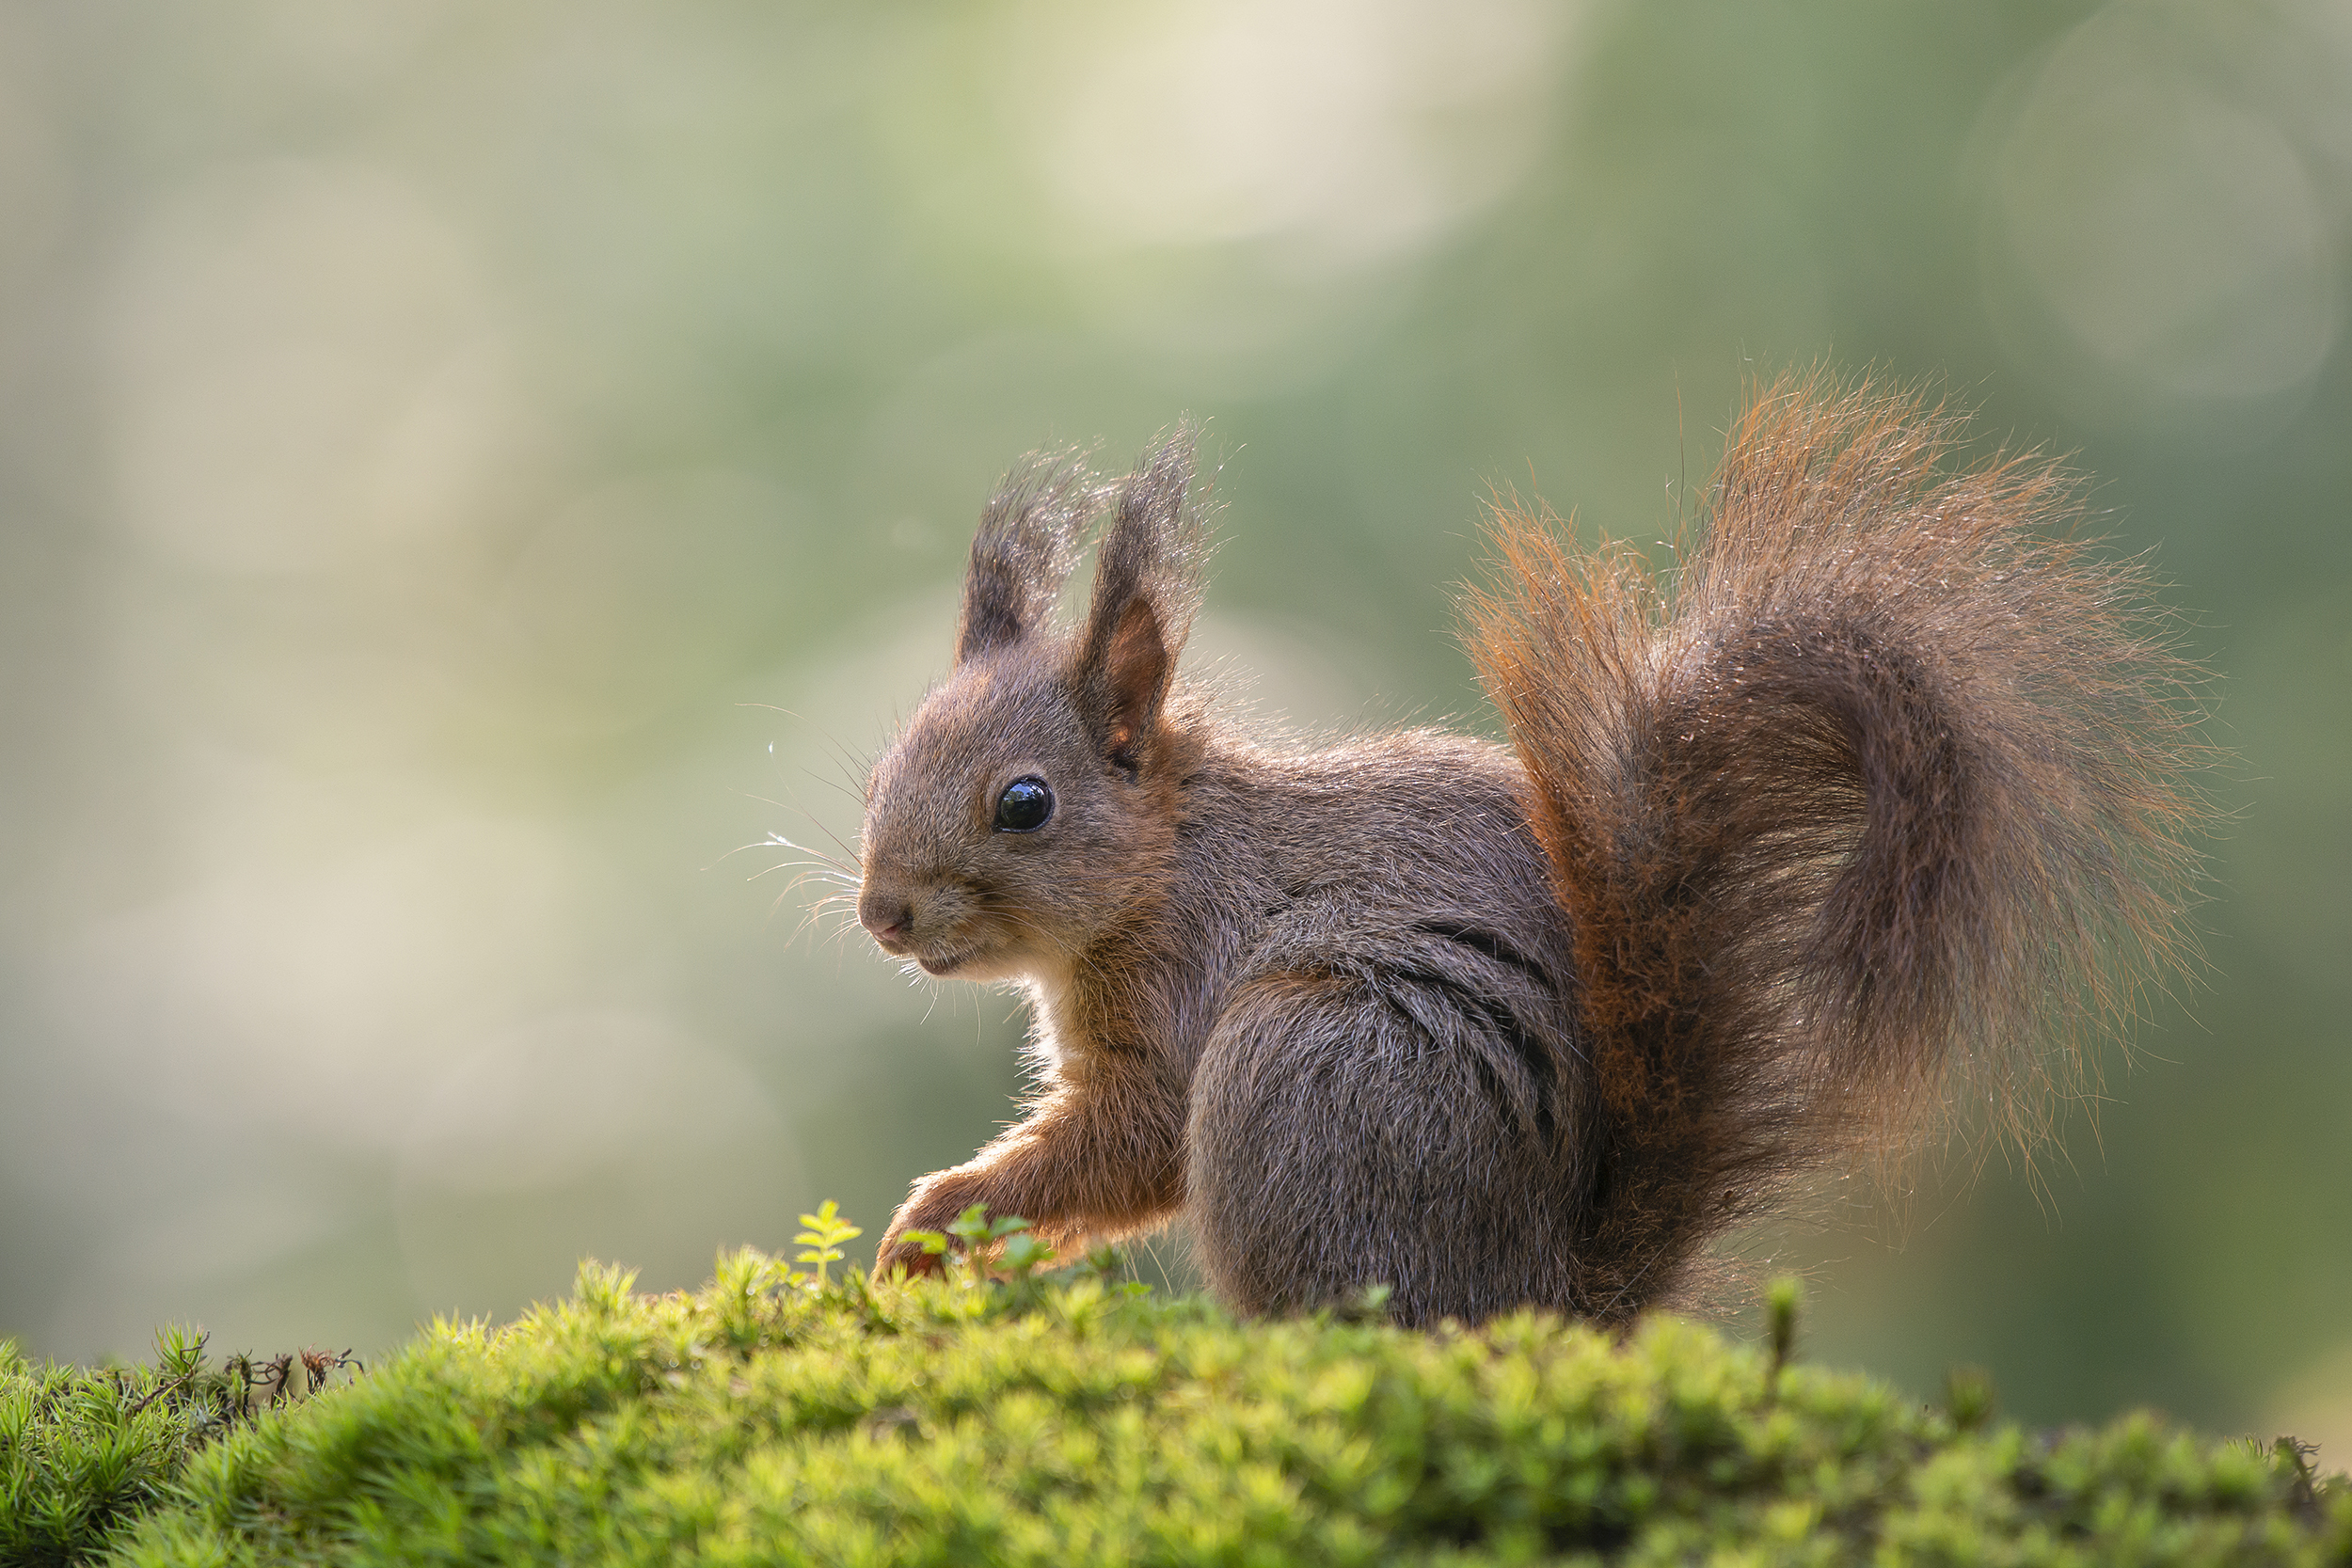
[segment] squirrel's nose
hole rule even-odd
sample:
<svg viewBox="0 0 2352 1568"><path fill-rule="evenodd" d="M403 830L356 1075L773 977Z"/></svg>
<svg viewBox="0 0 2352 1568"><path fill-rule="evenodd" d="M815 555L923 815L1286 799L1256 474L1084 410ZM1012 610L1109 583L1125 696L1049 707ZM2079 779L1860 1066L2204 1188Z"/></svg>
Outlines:
<svg viewBox="0 0 2352 1568"><path fill-rule="evenodd" d="M880 942L887 945L903 943L910 935L914 918L911 903L901 896L868 890L859 899L858 913L861 924Z"/></svg>

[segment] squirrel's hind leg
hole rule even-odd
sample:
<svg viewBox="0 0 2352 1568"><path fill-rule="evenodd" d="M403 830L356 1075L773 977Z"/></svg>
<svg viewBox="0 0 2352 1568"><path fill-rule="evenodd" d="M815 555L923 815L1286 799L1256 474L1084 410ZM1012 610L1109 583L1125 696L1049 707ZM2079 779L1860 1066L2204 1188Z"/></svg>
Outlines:
<svg viewBox="0 0 2352 1568"><path fill-rule="evenodd" d="M1510 1059L1488 1010L1452 1004L1444 993L1352 967L1265 974L1240 988L1206 1044L1193 1084L1187 1132L1187 1196L1202 1267L1216 1294L1237 1312L1282 1313L1349 1301L1372 1285L1389 1287L1391 1311L1404 1323L1428 1323L1448 1316L1473 1322L1527 1304L1572 1311L1577 1305L1570 1241L1583 1198L1573 1151L1559 1147L1549 1117L1532 1114L1527 1087L1496 1066Z"/></svg>

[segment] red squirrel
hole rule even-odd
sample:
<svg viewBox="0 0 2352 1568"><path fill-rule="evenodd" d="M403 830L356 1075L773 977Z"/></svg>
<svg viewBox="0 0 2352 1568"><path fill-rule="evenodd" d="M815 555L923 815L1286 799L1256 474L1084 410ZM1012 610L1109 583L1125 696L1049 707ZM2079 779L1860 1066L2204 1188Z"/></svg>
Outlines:
<svg viewBox="0 0 2352 1568"><path fill-rule="evenodd" d="M1753 395L1706 496L1707 528L1661 578L1623 546L1577 553L1547 515L1496 507L1497 580L1469 596L1466 640L1511 744L1411 728L1297 753L1255 743L1176 671L1199 603L1205 532L1191 428L1158 442L1115 487L1066 452L1025 459L988 504L972 548L952 667L874 765L866 791L857 916L882 948L932 974L1025 986L1045 1070L1027 1115L966 1164L919 1180L881 1242L877 1273L936 1267L906 1231L945 1229L969 1204L1024 1217L1064 1252L1186 1217L1213 1294L1245 1314L1303 1310L1383 1285L1399 1321L1474 1320L1530 1304L1608 1323L1687 1295L1725 1227L1772 1213L1802 1177L1911 1142L1957 1070L2028 1124L2091 1034L2116 1024L2190 952L2183 910L2196 872L2195 673L2160 637L2140 573L2065 537L2073 483L2036 457L1954 465L1959 420L1917 398L1806 377ZM1053 613L1088 525L1105 511L1090 607L1074 628Z"/></svg>

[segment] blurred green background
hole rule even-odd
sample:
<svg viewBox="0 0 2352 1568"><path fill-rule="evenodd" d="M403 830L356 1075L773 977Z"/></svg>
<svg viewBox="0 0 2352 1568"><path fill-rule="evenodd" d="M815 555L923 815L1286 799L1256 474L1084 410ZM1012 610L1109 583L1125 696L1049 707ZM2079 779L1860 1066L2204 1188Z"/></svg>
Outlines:
<svg viewBox="0 0 2352 1568"><path fill-rule="evenodd" d="M1940 381L1980 410L1979 436L2074 452L2119 549L2150 549L2221 683L2214 737L2235 750L2206 922L2213 972L2034 1171L1950 1152L1898 1212L1857 1191L1842 1218L1753 1244L1813 1277L1810 1351L1932 1390L1952 1361L1988 1366L2012 1413L2054 1422L2148 1402L2219 1428L2297 1429L2352 1458L2352 8L2344 4L1563 5L1533 0L1174 0L1159 5L144 4L23 0L0 16L0 1332L58 1357L139 1353L159 1321L201 1321L221 1347L387 1346L432 1312L503 1315L564 1287L583 1252L639 1264L650 1287L697 1282L721 1244L779 1245L821 1196L878 1228L911 1177L963 1157L1012 1111L1016 1007L977 988L914 987L797 889L771 833L824 848L852 836L859 764L945 661L960 557L979 500L1009 457L1049 439L1098 439L1114 466L1184 409L1210 419L1229 509L1199 656L1256 671L1255 700L1311 725L1488 716L1449 632L1488 484L1535 490L1591 527L1657 538L1709 468L1742 377L1821 359Z"/></svg>

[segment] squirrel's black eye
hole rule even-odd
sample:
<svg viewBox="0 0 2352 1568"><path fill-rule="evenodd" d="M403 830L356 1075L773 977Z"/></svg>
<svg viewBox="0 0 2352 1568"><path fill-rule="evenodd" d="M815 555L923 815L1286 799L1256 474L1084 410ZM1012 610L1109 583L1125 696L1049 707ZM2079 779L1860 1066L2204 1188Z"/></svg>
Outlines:
<svg viewBox="0 0 2352 1568"><path fill-rule="evenodd" d="M1032 832L1043 826L1051 817L1055 806L1052 792L1043 780L1036 777L1023 777L1008 785L997 801L993 826L996 831L1022 832Z"/></svg>

